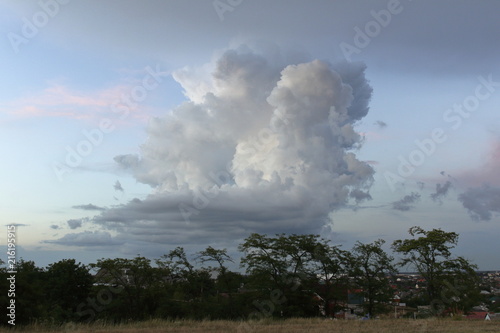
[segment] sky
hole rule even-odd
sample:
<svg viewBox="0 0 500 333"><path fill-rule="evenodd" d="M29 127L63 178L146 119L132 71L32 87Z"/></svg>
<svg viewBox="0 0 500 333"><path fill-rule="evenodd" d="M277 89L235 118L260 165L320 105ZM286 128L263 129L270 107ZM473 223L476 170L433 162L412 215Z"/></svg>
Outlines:
<svg viewBox="0 0 500 333"><path fill-rule="evenodd" d="M457 232L461 236L454 254L466 257L483 270L499 270L500 206L500 119L498 115L500 89L498 1L399 1L211 0L159 1L120 0L101 1L53 0L27 1L1 0L0 7L0 151L2 155L0 202L2 225L17 224L17 256L43 266L70 257L87 264L102 258L131 258L139 255L154 259L181 245L191 254L213 245L238 257L237 246L252 233L318 234L347 250L357 241L370 242L383 238L389 251L392 240L408 238L411 226Z"/></svg>

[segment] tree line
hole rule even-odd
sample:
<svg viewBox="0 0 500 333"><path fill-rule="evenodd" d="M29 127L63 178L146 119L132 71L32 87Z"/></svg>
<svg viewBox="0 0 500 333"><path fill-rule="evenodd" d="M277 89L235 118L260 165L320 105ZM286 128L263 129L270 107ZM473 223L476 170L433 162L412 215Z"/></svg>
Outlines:
<svg viewBox="0 0 500 333"><path fill-rule="evenodd" d="M390 305L394 295L394 274L402 269L418 272L425 281L425 288L405 301L410 305L431 305L436 315L446 310L466 311L475 305L479 294L478 287L477 267L462 257L454 257L451 251L458 243L458 234L437 229L427 231L419 227L412 227L409 231L411 238L393 241L391 248L400 258L398 262L382 248L385 241L380 239L368 244L357 242L351 250L345 250L318 235L279 234L272 236L254 233L247 237L238 249L241 253L240 265L244 273L232 271L227 267L234 261L225 249L207 248L189 257L181 246L154 260L139 256L132 258L101 259L89 265L78 263L73 259L65 259L42 268L36 266L34 262L21 260L16 265L16 322L50 321L55 323L103 320L117 322L155 318L224 319L259 319L265 317L299 317L330 316L344 308L353 294L363 299L362 308L365 314L373 317L391 310ZM7 268L0 269L2 290L8 290ZM8 304L7 293L3 292L0 297L4 310Z"/></svg>

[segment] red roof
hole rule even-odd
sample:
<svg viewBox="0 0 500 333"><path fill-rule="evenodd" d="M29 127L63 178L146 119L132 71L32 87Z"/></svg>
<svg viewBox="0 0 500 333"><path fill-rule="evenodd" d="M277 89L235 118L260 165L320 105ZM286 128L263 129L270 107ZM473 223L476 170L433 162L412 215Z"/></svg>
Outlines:
<svg viewBox="0 0 500 333"><path fill-rule="evenodd" d="M363 290L361 289L352 289L347 291L349 292L347 293L352 294L358 294L363 292Z"/></svg>
<svg viewBox="0 0 500 333"><path fill-rule="evenodd" d="M466 317L468 319L479 319L484 320L488 312L484 311L478 311L474 312L470 312Z"/></svg>

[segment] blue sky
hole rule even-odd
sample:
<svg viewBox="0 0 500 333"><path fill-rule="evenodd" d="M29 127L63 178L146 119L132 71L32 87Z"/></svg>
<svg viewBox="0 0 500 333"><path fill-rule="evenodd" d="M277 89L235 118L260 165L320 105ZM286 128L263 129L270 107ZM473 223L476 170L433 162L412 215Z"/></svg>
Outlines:
<svg viewBox="0 0 500 333"><path fill-rule="evenodd" d="M70 256L87 263L103 257L130 257L140 254L155 258L180 245L192 253L209 245L236 251L237 244L252 232L289 232L318 233L349 249L357 239L367 243L382 237L389 242L406 237L411 225L459 232L460 238L457 253L470 259L482 269L499 269L497 256L500 231L500 129L500 76L497 38L500 26L496 17L500 4L494 1L284 1L42 1L3 1L0 5L1 62L0 99L1 203L3 224L20 223L18 237L19 255L42 266Z"/></svg>

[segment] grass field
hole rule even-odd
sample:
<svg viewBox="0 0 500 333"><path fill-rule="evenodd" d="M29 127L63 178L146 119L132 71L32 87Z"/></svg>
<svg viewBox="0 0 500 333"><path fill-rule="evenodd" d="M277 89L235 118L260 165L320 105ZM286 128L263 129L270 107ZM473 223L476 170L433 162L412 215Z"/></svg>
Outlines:
<svg viewBox="0 0 500 333"><path fill-rule="evenodd" d="M469 333L500 332L500 321L479 321L457 320L429 319L411 320L407 319L391 320L353 321L313 319L289 319L287 320L269 320L238 322L234 321L198 321L178 320L174 321L156 320L118 325L112 325L104 323L96 323L88 325L71 323L60 326L47 327L47 325L33 325L26 327L17 327L13 329L1 328L0 332L59 332L86 333L90 332L99 333L142 333L179 332L183 333L212 332L265 333L285 333L308 332L319 333L326 332L361 333L417 333L432 332L455 333Z"/></svg>

